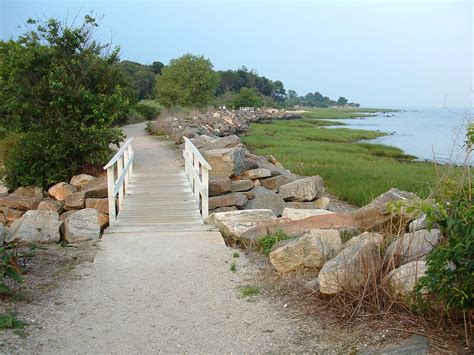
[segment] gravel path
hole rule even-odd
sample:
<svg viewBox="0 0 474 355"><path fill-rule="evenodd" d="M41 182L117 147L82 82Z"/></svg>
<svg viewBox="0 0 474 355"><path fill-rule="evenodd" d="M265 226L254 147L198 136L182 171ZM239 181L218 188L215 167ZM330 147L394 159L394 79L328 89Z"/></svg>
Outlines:
<svg viewBox="0 0 474 355"><path fill-rule="evenodd" d="M99 244L99 250L94 263L83 264L74 271L75 277L42 299L24 308L19 316L29 322L28 335L21 346L9 349L7 353L42 353L46 354L107 353L129 354L144 353L286 353L326 349L315 332L308 339L298 329L295 322L288 318L280 307L276 307L262 296L251 299L242 298L238 288L254 280L245 255L233 259L234 250L226 247L221 238L216 238L215 234L203 232L162 233L119 233L105 236ZM178 151L171 149L168 142L144 134L144 124L127 126L127 134L135 136L136 170L145 170L152 166L179 166ZM234 259L237 264L237 273L230 272L230 265Z"/></svg>

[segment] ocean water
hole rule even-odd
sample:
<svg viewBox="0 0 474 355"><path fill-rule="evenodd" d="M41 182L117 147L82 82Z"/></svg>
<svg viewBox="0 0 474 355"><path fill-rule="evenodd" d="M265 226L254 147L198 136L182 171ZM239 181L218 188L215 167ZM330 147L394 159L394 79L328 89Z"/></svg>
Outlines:
<svg viewBox="0 0 474 355"><path fill-rule="evenodd" d="M384 113L379 113L372 117L335 120L345 123L347 128L371 130L389 133L388 135L369 141L373 143L379 143L393 146L403 149L405 153L416 156L418 160L434 160L443 163L453 162L460 165L465 161L466 155L464 145L466 138L466 129L468 122L472 122L474 115L474 110L466 108L418 108L414 109L402 109L398 112ZM473 157L471 156L468 163L474 165Z"/></svg>

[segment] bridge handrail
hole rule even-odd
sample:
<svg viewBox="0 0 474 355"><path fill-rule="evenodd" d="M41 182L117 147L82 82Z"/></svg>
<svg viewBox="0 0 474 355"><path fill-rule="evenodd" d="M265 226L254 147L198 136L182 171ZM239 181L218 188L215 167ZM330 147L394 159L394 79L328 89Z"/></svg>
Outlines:
<svg viewBox="0 0 474 355"><path fill-rule="evenodd" d="M209 211L209 171L213 169L194 145L187 137L183 137L185 142L185 147L183 151L183 155L185 162L185 172L192 190L196 199L197 203L201 210L202 219L207 219Z"/></svg>
<svg viewBox="0 0 474 355"><path fill-rule="evenodd" d="M133 162L134 154L132 145L133 137L130 137L103 168L107 173L108 200L109 214L109 224L111 227L114 223L117 215L115 199L118 194L118 210L120 210L125 194L128 188L133 171ZM116 175L118 179L114 179Z"/></svg>

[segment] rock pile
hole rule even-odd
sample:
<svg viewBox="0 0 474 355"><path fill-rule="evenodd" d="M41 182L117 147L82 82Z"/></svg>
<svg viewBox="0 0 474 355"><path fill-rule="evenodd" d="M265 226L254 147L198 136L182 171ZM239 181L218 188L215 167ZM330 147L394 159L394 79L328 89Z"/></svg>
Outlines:
<svg viewBox="0 0 474 355"><path fill-rule="evenodd" d="M324 182L321 177L317 176L302 178L283 168L281 164L273 157L267 157L259 156L249 153L244 147L237 136L233 135L221 138L202 135L191 140L194 145L199 149L204 157L211 166L209 188L209 212L214 213L234 211L248 209L270 209L277 217L282 215L286 207L292 207L291 203L308 202L307 208L317 209L317 203L327 207L327 203L318 199L322 198L325 192Z"/></svg>
<svg viewBox="0 0 474 355"><path fill-rule="evenodd" d="M173 138L179 143L183 143L182 136L192 138L201 135L223 137L235 134L246 133L251 123L266 120L300 118L299 114L289 111L273 109L256 109L255 111L225 110L212 113L211 112L190 117L183 118L173 117L168 117L161 120L158 124L160 132Z"/></svg>
<svg viewBox="0 0 474 355"><path fill-rule="evenodd" d="M107 185L105 177L95 177L84 174L73 177L69 183L65 182L57 183L46 191L34 186L21 187L9 194L5 191L0 198L0 221L5 227L5 241L19 243L34 243L58 242L61 238L69 242L76 242L86 240L96 240L100 237L100 233L108 226L108 210Z"/></svg>

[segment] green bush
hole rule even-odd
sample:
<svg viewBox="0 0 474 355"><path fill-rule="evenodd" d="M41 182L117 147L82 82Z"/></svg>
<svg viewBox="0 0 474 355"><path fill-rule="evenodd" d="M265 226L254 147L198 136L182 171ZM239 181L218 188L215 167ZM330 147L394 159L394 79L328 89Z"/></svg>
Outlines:
<svg viewBox="0 0 474 355"><path fill-rule="evenodd" d="M146 120L152 120L159 116L161 112L161 105L158 103L154 101L150 100L143 100L139 102L134 106L135 110L142 115L145 119Z"/></svg>
<svg viewBox="0 0 474 355"><path fill-rule="evenodd" d="M127 123L129 124L138 123L142 122L146 120L144 116L134 108L130 108L126 122Z"/></svg>
<svg viewBox="0 0 474 355"><path fill-rule="evenodd" d="M116 121L126 116L129 104L129 98L125 90L126 82L118 66L118 49L113 50L107 45L101 45L92 39L97 26L96 20L86 15L83 23L71 28L53 18L40 23L33 20L27 21L31 29L15 41L0 41L0 110L4 125L24 133L19 142L8 155L5 165L6 182L10 189L20 185L33 183L44 188L78 173L86 164L100 164L105 163L110 153L110 144L118 144L124 138L120 130L111 127Z"/></svg>
<svg viewBox="0 0 474 355"><path fill-rule="evenodd" d="M19 283L22 281L21 273L21 269L19 263L18 258L13 248L14 247L0 247L0 294L10 294L10 289L5 283L5 279L7 278Z"/></svg>
<svg viewBox="0 0 474 355"><path fill-rule="evenodd" d="M260 93L256 89L250 88L242 88L233 98L230 105L237 109L241 107L253 107L257 108L263 106L264 102Z"/></svg>

